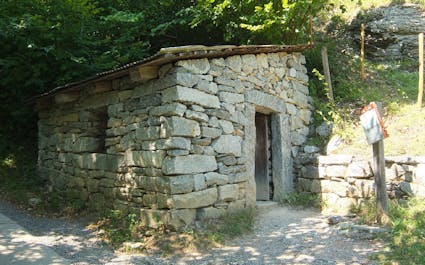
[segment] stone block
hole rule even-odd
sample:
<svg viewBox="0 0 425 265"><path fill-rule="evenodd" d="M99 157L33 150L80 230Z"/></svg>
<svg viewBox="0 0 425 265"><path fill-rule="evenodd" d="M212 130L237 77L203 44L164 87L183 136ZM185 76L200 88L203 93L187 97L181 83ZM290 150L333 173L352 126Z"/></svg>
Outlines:
<svg viewBox="0 0 425 265"><path fill-rule="evenodd" d="M316 179L309 179L299 178L298 181L299 188L303 191L315 193L321 193L322 191L321 183L320 180Z"/></svg>
<svg viewBox="0 0 425 265"><path fill-rule="evenodd" d="M100 141L98 138L90 137L79 137L75 139L69 138L65 139L64 146L64 151L69 152L79 153L88 152L96 152L98 148L99 150Z"/></svg>
<svg viewBox="0 0 425 265"><path fill-rule="evenodd" d="M220 120L218 121L220 126L225 134L232 134L234 131L234 127L232 123L232 122L224 120Z"/></svg>
<svg viewBox="0 0 425 265"><path fill-rule="evenodd" d="M326 167L326 176L331 177L345 178L347 170L347 167L342 165L330 165Z"/></svg>
<svg viewBox="0 0 425 265"><path fill-rule="evenodd" d="M248 173L244 172L240 173L239 173L232 175L234 176L229 177L229 182L232 183L237 183L244 182L248 181L249 177Z"/></svg>
<svg viewBox="0 0 425 265"><path fill-rule="evenodd" d="M210 66L209 62L207 58L201 58L203 59L199 59L181 60L176 62L176 65L184 68L190 72L196 74L205 74L210 70Z"/></svg>
<svg viewBox="0 0 425 265"><path fill-rule="evenodd" d="M231 155L226 155L222 156L217 156L217 162L220 162L227 166L236 165L238 161L237 160L235 156Z"/></svg>
<svg viewBox="0 0 425 265"><path fill-rule="evenodd" d="M169 180L167 177L161 176L155 177L137 176L136 178L136 182L139 188L143 189L147 191L157 192L166 193L170 193L170 189ZM144 185L139 185L142 184Z"/></svg>
<svg viewBox="0 0 425 265"><path fill-rule="evenodd" d="M111 118L110 118L107 123L107 127L110 128L118 127L121 126L123 121L121 120L123 119Z"/></svg>
<svg viewBox="0 0 425 265"><path fill-rule="evenodd" d="M208 207L204 207L206 208L201 208L197 209L197 218L202 220L203 219L215 219L220 217L226 213L226 210L222 208Z"/></svg>
<svg viewBox="0 0 425 265"><path fill-rule="evenodd" d="M183 209L179 210L171 210L171 218L170 225L175 228L179 228L187 226L191 224L195 221L196 215L197 214L196 209Z"/></svg>
<svg viewBox="0 0 425 265"><path fill-rule="evenodd" d="M300 128L304 127L304 124L300 117L296 116L292 116L291 119L291 130L296 130Z"/></svg>
<svg viewBox="0 0 425 265"><path fill-rule="evenodd" d="M163 163L162 169L165 175L169 175L184 174L201 173L206 172L213 171L217 169L217 164L214 156L198 155L187 155L189 156L173 157L166 157Z"/></svg>
<svg viewBox="0 0 425 265"><path fill-rule="evenodd" d="M199 76L189 73L181 72L177 71L177 72L170 75L170 76L174 78L175 84L180 85L186 87L192 87L197 84L200 80Z"/></svg>
<svg viewBox="0 0 425 265"><path fill-rule="evenodd" d="M242 65L242 71L248 74L252 73L255 68L256 70L257 66L256 56L252 54L247 54L245 55L241 55Z"/></svg>
<svg viewBox="0 0 425 265"><path fill-rule="evenodd" d="M219 95L220 100L223 102L225 102L233 104L240 103L244 102L244 95L235 93L227 92L220 92Z"/></svg>
<svg viewBox="0 0 425 265"><path fill-rule="evenodd" d="M194 192L185 194L172 195L172 202L175 209L194 209L209 206L213 204L217 201L217 196L218 196L216 188L210 188L208 189Z"/></svg>
<svg viewBox="0 0 425 265"><path fill-rule="evenodd" d="M155 151L134 151L128 150L125 154L126 163L128 166L147 167L161 168L162 166L163 160L165 156L165 151L161 150Z"/></svg>
<svg viewBox="0 0 425 265"><path fill-rule="evenodd" d="M217 77L216 76L215 81L218 85L219 83L219 90L222 90L233 91L234 88L236 84L234 80L225 75L221 75ZM223 88L223 87L228 87L224 89Z"/></svg>
<svg viewBox="0 0 425 265"><path fill-rule="evenodd" d="M193 175L178 175L180 176L176 176L170 177L170 189L172 194L176 194L187 193L192 192L194 189L194 179Z"/></svg>
<svg viewBox="0 0 425 265"><path fill-rule="evenodd" d="M347 196L348 188L349 184L346 182L340 182L328 180L322 180L321 182L320 180L321 191L325 193L332 193L336 194L341 197L345 197Z"/></svg>
<svg viewBox="0 0 425 265"><path fill-rule="evenodd" d="M208 80L200 80L197 85L196 87L198 90L206 92L210 94L216 94L218 91L218 87L216 83L207 81Z"/></svg>
<svg viewBox="0 0 425 265"><path fill-rule="evenodd" d="M195 111L187 110L186 113L186 118L201 122L208 122L209 118L205 113Z"/></svg>
<svg viewBox="0 0 425 265"><path fill-rule="evenodd" d="M349 155L330 155L328 156L319 156L318 159L320 165L346 165L350 164L353 160L353 156Z"/></svg>
<svg viewBox="0 0 425 265"><path fill-rule="evenodd" d="M321 177L324 178L324 176L320 176L318 167L314 166L305 166L301 168L301 176L304 178L312 179L321 178Z"/></svg>
<svg viewBox="0 0 425 265"><path fill-rule="evenodd" d="M200 134L200 127L198 122L180 117L172 116L173 117L166 118L162 118L161 121L162 121L161 128L161 138L166 138L174 136L185 136L192 137L199 136Z"/></svg>
<svg viewBox="0 0 425 265"><path fill-rule="evenodd" d="M272 111L274 112L285 113L286 111L286 104L279 98L275 96L256 90L252 90L248 92L247 91L245 98L246 101L255 104L257 108L264 109L262 110L268 112Z"/></svg>
<svg viewBox="0 0 425 265"><path fill-rule="evenodd" d="M227 135L223 135L213 142L212 146L217 153L224 154L232 154L238 157L241 156L241 148L242 138L238 136Z"/></svg>
<svg viewBox="0 0 425 265"><path fill-rule="evenodd" d="M325 197L325 200L324 200L326 207L324 210L324 213L329 213L345 215L349 213L353 207L353 206L357 205L357 200L354 198L341 198L337 197L332 199L333 200L328 200L329 197ZM322 199L323 201L323 196ZM330 202L332 201L333 203Z"/></svg>
<svg viewBox="0 0 425 265"><path fill-rule="evenodd" d="M267 55L263 53L259 54L257 54L256 57L258 66L262 68L267 69L269 67Z"/></svg>
<svg viewBox="0 0 425 265"><path fill-rule="evenodd" d="M202 126L201 129L201 135L202 137L206 137L214 139L218 138L222 133L222 130L220 129L208 127Z"/></svg>
<svg viewBox="0 0 425 265"><path fill-rule="evenodd" d="M221 119L228 120L231 118L231 114L228 111L224 110L212 109L208 109L204 112L210 116L210 120L209 124L214 127L218 127L218 119L215 118L217 118Z"/></svg>
<svg viewBox="0 0 425 265"><path fill-rule="evenodd" d="M220 108L220 102L217 96L211 95L198 90L186 87L180 86L174 86L163 91L163 99L162 97L163 102L173 102L173 101L186 103L195 104L208 108Z"/></svg>
<svg viewBox="0 0 425 265"><path fill-rule="evenodd" d="M70 179L68 183L68 185L70 188L74 188L83 189L84 186L86 185L85 182L84 178L78 177L74 177L70 178Z"/></svg>
<svg viewBox="0 0 425 265"><path fill-rule="evenodd" d="M209 146L211 143L211 138L206 138L196 137L191 139L192 145L207 146Z"/></svg>
<svg viewBox="0 0 425 265"><path fill-rule="evenodd" d="M152 80L146 83L135 87L132 96L134 98L146 97L146 96L154 94L164 89L172 86L177 84L177 78L176 74L172 75L168 75L162 78L158 79ZM186 74L191 78L192 78L190 74ZM181 79L185 79L184 77Z"/></svg>
<svg viewBox="0 0 425 265"><path fill-rule="evenodd" d="M230 202L236 200L239 196L239 185L237 184L227 184L229 185L219 186L218 187L218 201L221 202Z"/></svg>
<svg viewBox="0 0 425 265"><path fill-rule="evenodd" d="M347 177L366 178L370 177L374 174L372 174L372 170L370 165L369 162L365 161L361 161L359 162L354 162L348 165L347 172L346 170L346 175Z"/></svg>
<svg viewBox="0 0 425 265"><path fill-rule="evenodd" d="M233 55L235 56L230 56L225 59L225 63L227 67L235 72L241 72L242 64L241 56L237 55Z"/></svg>
<svg viewBox="0 0 425 265"><path fill-rule="evenodd" d="M170 150L174 149L178 149L189 150L190 148L191 143L189 139L182 137L170 137L170 138L158 140L156 143L156 147L159 149Z"/></svg>
<svg viewBox="0 0 425 265"><path fill-rule="evenodd" d="M181 150L175 149L173 150L168 150L167 153L168 156L182 156L189 155L190 151L188 150Z"/></svg>
<svg viewBox="0 0 425 265"><path fill-rule="evenodd" d="M160 134L160 127L156 126L152 126L150 127L144 127L136 129L135 134L136 139L139 140L154 140L159 139Z"/></svg>
<svg viewBox="0 0 425 265"><path fill-rule="evenodd" d="M209 172L205 174L205 181L207 186L219 185L223 185L228 183L229 181L229 176L227 175L221 174L214 172Z"/></svg>
<svg viewBox="0 0 425 265"><path fill-rule="evenodd" d="M180 103L170 103L172 104L168 104L152 108L149 112L150 115L157 116L183 116L183 115L187 108L186 105L184 105Z"/></svg>
<svg viewBox="0 0 425 265"><path fill-rule="evenodd" d="M124 166L124 160L122 155L107 154L95 153L90 154L86 154L75 157L76 161L75 162L78 167L85 169L93 169L109 171L113 172L117 171Z"/></svg>
<svg viewBox="0 0 425 265"><path fill-rule="evenodd" d="M197 175L193 175L194 185L194 190L196 191L203 190L207 188L206 180L205 179L205 175L203 174L195 174Z"/></svg>

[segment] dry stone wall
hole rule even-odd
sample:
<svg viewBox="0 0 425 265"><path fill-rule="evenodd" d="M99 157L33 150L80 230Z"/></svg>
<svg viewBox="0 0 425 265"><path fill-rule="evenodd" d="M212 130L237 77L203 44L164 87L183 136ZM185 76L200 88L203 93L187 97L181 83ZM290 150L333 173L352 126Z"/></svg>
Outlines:
<svg viewBox="0 0 425 265"><path fill-rule="evenodd" d="M344 155L318 156L318 155L310 154L299 156L296 161L297 177L296 186L299 191L319 195L324 203L325 210L330 212L345 213L349 212L350 208L359 204L366 199L374 197L374 177L371 162L355 158L354 156ZM390 198L405 198L409 196L416 196L425 197L425 157L413 157L403 156L401 157L386 157L385 161L386 165L386 173L387 191Z"/></svg>
<svg viewBox="0 0 425 265"><path fill-rule="evenodd" d="M176 227L180 227L191 223L196 219L216 217L228 210L243 208L255 202L255 193L252 189L252 173L249 169L253 167L249 162L254 153L247 139L253 137L248 129L256 125L248 111L277 112L287 118L287 142L289 159L296 155L299 148L304 143L309 132L308 126L311 118L311 99L308 95L307 78L304 56L298 53L272 53L266 54L232 56L225 58L186 60L164 65L159 70L159 77L146 83L134 82L128 76L113 80L111 89L98 91L94 85L86 85L80 92L78 99L72 102L50 105L39 109L39 164L41 175L47 178L53 189L65 191L73 190L92 208L99 211L108 208L138 213L148 226L156 226L159 221Z"/></svg>

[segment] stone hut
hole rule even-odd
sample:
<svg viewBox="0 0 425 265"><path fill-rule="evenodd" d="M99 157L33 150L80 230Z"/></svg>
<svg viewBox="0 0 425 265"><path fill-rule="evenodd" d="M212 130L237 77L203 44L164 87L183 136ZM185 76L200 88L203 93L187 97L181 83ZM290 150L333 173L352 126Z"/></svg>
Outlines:
<svg viewBox="0 0 425 265"><path fill-rule="evenodd" d="M308 79L304 56L300 54L307 46L218 46L214 47L196 46L165 48L152 57L126 65L118 69L98 74L86 80L66 85L34 98L39 116L39 152L38 159L40 174L47 179L53 189L61 191L75 191L90 208L97 211L110 208L128 212L138 213L148 226L156 226L159 221L175 227L181 227L199 219L217 217L227 211L253 206L257 200L275 200L293 190L293 160L308 135L312 108L308 88Z"/></svg>

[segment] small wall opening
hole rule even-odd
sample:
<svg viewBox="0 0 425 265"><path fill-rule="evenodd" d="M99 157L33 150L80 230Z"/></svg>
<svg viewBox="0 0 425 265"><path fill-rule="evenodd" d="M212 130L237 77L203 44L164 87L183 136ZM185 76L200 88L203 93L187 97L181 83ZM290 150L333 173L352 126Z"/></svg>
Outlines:
<svg viewBox="0 0 425 265"><path fill-rule="evenodd" d="M106 148L105 141L107 137L106 133L108 121L108 115L106 106L101 108L98 108L90 112L89 119L93 124L93 136L97 138L98 142L98 146L96 150L96 153L106 153Z"/></svg>
<svg viewBox="0 0 425 265"><path fill-rule="evenodd" d="M272 154L271 141L272 137L271 124L271 116L257 112L256 111L255 118L256 135L255 154L255 172L256 194L256 200L263 201L272 200L274 195L274 188L272 172Z"/></svg>

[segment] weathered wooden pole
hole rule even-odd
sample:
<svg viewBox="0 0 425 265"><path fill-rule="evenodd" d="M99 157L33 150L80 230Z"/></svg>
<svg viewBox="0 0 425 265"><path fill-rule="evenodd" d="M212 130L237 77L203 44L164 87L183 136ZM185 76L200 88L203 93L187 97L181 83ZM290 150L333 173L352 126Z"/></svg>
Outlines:
<svg viewBox="0 0 425 265"><path fill-rule="evenodd" d="M324 70L325 80L328 86L328 90L327 92L328 94L328 98L332 101L334 101L333 91L330 74L329 64L328 59L327 48L325 47L323 47L321 51L323 68Z"/></svg>
<svg viewBox="0 0 425 265"><path fill-rule="evenodd" d="M419 74L418 93L418 99L417 104L418 108L422 108L423 91L424 77L424 34L422 33L420 33L418 37L419 41Z"/></svg>
<svg viewBox="0 0 425 265"><path fill-rule="evenodd" d="M361 60L361 80L363 81L365 78L365 74L364 59L365 55L364 46L365 36L364 32L365 30L365 26L362 22L361 27Z"/></svg>
<svg viewBox="0 0 425 265"><path fill-rule="evenodd" d="M311 14L311 10L310 9L309 22L309 30L310 44L314 44L313 29L313 19Z"/></svg>
<svg viewBox="0 0 425 265"><path fill-rule="evenodd" d="M376 188L376 195L377 217L377 222L381 224L388 224L389 220L389 214L388 197L386 187L385 166L384 145L383 139L373 143L373 165L374 177ZM382 102L377 102L379 113L382 117Z"/></svg>

